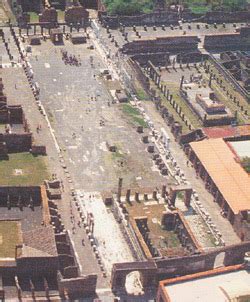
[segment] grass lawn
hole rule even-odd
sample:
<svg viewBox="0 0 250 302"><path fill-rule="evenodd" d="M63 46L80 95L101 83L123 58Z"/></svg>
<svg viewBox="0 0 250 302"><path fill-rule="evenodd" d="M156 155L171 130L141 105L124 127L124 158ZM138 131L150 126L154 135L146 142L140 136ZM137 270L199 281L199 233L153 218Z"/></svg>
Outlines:
<svg viewBox="0 0 250 302"><path fill-rule="evenodd" d="M210 8L212 7L205 5L200 5L196 4L198 5L190 5L189 8L191 9L192 13L199 14L205 14L212 9Z"/></svg>
<svg viewBox="0 0 250 302"><path fill-rule="evenodd" d="M148 98L146 94L142 88L138 88L136 91L136 94L139 100L144 100Z"/></svg>
<svg viewBox="0 0 250 302"><path fill-rule="evenodd" d="M28 12L28 13L30 16L30 22L33 23L39 22L39 17L37 13L33 12Z"/></svg>
<svg viewBox="0 0 250 302"><path fill-rule="evenodd" d="M144 120L140 113L137 109L137 108L132 107L130 104L123 104L122 106L122 110L129 118L132 123L136 126L143 126L144 128L148 128L148 126L146 122Z"/></svg>
<svg viewBox="0 0 250 302"><path fill-rule="evenodd" d="M19 230L17 221L0 221L0 258L15 258L15 248L18 243L19 245L19 236L18 232Z"/></svg>
<svg viewBox="0 0 250 302"><path fill-rule="evenodd" d="M58 21L60 22L64 22L65 18L64 20L65 14L65 12L61 10L57 10L58 17Z"/></svg>
<svg viewBox="0 0 250 302"><path fill-rule="evenodd" d="M0 133L5 133L5 124L0 124Z"/></svg>
<svg viewBox="0 0 250 302"><path fill-rule="evenodd" d="M47 179L49 175L47 169L44 157L42 156L34 156L29 153L17 153L9 155L9 160L0 160L0 185L5 185L16 186L18 185L22 186L29 185L41 185L44 179Z"/></svg>

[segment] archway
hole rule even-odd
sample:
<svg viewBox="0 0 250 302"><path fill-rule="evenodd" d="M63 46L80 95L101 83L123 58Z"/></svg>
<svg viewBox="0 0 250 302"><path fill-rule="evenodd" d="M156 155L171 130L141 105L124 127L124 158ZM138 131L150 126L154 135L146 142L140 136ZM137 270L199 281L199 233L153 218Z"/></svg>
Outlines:
<svg viewBox="0 0 250 302"><path fill-rule="evenodd" d="M125 287L127 294L132 295L137 295L143 292L142 282L141 277L141 273L138 271L133 271L126 275Z"/></svg>

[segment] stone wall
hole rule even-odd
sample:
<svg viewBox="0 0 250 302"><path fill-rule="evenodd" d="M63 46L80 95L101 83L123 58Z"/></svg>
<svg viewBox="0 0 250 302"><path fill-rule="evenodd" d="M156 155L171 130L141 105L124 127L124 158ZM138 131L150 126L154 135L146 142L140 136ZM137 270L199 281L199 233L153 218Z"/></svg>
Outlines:
<svg viewBox="0 0 250 302"><path fill-rule="evenodd" d="M16 105L18 106L3 106L5 107L0 110L0 123L18 124L22 124L23 122L23 111L21 105Z"/></svg>
<svg viewBox="0 0 250 302"><path fill-rule="evenodd" d="M41 276L42 277L47 275L55 274L57 271L59 267L58 262L58 258L57 256L53 257L51 256L45 258L41 257L37 257L31 258L33 257L22 258L18 258L16 259L17 263L18 274L22 275L26 275L30 277L30 278L35 277Z"/></svg>
<svg viewBox="0 0 250 302"><path fill-rule="evenodd" d="M100 19L101 21L104 26L109 26L110 28L114 28L118 27L120 23L121 23L126 26L137 25L155 25L160 24L158 25L167 24L177 24L179 19L180 19L179 14L178 12L174 11L158 11L160 12L155 12L147 14L144 14L132 16L109 16L102 14L100 15Z"/></svg>
<svg viewBox="0 0 250 302"><path fill-rule="evenodd" d="M171 54L164 52L155 52L157 53L137 54L133 55L132 60L138 62L141 66L145 66L149 63L147 62L150 61L156 66L166 66L166 65L169 61L169 55Z"/></svg>
<svg viewBox="0 0 250 302"><path fill-rule="evenodd" d="M235 216L233 227L238 236L240 237L242 241L250 241L250 222L248 216L247 211L243 212L242 212Z"/></svg>
<svg viewBox="0 0 250 302"><path fill-rule="evenodd" d="M55 8L45 8L41 14L39 16L39 22L49 22L53 24L56 24L57 22L57 12Z"/></svg>
<svg viewBox="0 0 250 302"><path fill-rule="evenodd" d="M0 134L0 142L5 142L9 154L10 153L25 152L29 152L31 148L32 144L32 134L30 133L14 134L16 133L7 133L3 134Z"/></svg>
<svg viewBox="0 0 250 302"><path fill-rule="evenodd" d="M149 93L150 86L149 81L149 79L145 76L140 67L138 63L135 61L131 59L128 59L127 63L130 68L129 68L130 70L136 77L142 86L146 93ZM135 87L134 90L136 91Z"/></svg>
<svg viewBox="0 0 250 302"><path fill-rule="evenodd" d="M113 290L117 290L124 286L127 275L133 271L140 271L142 278L145 273L150 279L155 278L156 273L158 281L163 279L186 275L210 270L219 266L229 266L244 263L245 252L250 251L250 241L247 242L221 248L214 249L213 251L202 254L183 257L169 258L156 258L151 262L140 262L142 263L135 262L114 264L112 271L111 286ZM153 270L153 264L156 265L157 271ZM218 258L220 258L221 263L218 263Z"/></svg>
<svg viewBox="0 0 250 302"><path fill-rule="evenodd" d="M191 133L181 135L179 139L180 144L187 144L193 141L196 141L201 140L205 138L205 136L202 130L203 129L196 129L196 130L189 132Z"/></svg>
<svg viewBox="0 0 250 302"><path fill-rule="evenodd" d="M250 18L250 11L243 11L229 12L216 11L212 12L207 12L205 16L204 17L204 22L210 23L214 23L214 22L218 23L222 23L241 22L249 22Z"/></svg>
<svg viewBox="0 0 250 302"><path fill-rule="evenodd" d="M162 37L158 37L154 39L147 40L140 39L142 40L135 40L131 42L124 44L120 50L124 53L134 55L140 53L155 53L162 52L179 51L184 50L186 51L197 50L198 44L198 37L194 35L188 36L174 36Z"/></svg>
<svg viewBox="0 0 250 302"><path fill-rule="evenodd" d="M97 275L92 275L82 276L77 278L63 279L59 274L58 283L58 287L59 293L61 297L65 297L66 294L70 297L77 297L77 296L82 298L93 295L95 294L97 279Z"/></svg>
<svg viewBox="0 0 250 302"><path fill-rule="evenodd" d="M250 38L250 26L245 26L247 27L242 27L239 32L233 33L213 34L205 35L204 40L204 48L209 49L238 49L236 50L243 49L247 49L250 45L249 36Z"/></svg>
<svg viewBox="0 0 250 302"><path fill-rule="evenodd" d="M123 24L126 26L139 25L148 25L177 24L179 20L183 19L187 21L192 22L219 23L244 22L249 22L250 18L250 11L223 12L207 12L205 15L192 13L187 9L181 12L170 10L160 11L154 12L147 14L143 14L132 16L117 16L119 15L111 16L107 15L106 11L103 5L98 6L99 13L99 17L104 26L108 26L111 28L117 28L121 22Z"/></svg>
<svg viewBox="0 0 250 302"><path fill-rule="evenodd" d="M156 264L158 269L159 279L171 278L176 276L180 276L209 270L214 268L215 264L216 257L222 253L225 253L225 257L222 265L227 266L243 263L244 261L244 257L246 252L250 251L250 242L246 242L235 245L217 249L211 252L201 255L197 255L179 258L165 259L156 259Z"/></svg>
<svg viewBox="0 0 250 302"><path fill-rule="evenodd" d="M47 154L46 147L47 146L37 145L32 145L31 152L33 155L45 155Z"/></svg>
<svg viewBox="0 0 250 302"><path fill-rule="evenodd" d="M79 0L80 3L84 8L89 9L98 9L98 0Z"/></svg>
<svg viewBox="0 0 250 302"><path fill-rule="evenodd" d="M79 23L82 24L87 24L88 22L89 17L89 13L84 7L80 6L70 6L72 7L68 7L65 11L65 22L68 24L74 23L73 24Z"/></svg>
<svg viewBox="0 0 250 302"><path fill-rule="evenodd" d="M40 186L10 186L1 186L0 189L0 202L1 200L0 206L5 206L7 205L7 201L8 195L10 200L14 205L15 201L17 204L18 200L19 196L20 196L22 200L26 200L29 201L31 196L32 198L35 206L37 206L41 205L41 190Z"/></svg>
<svg viewBox="0 0 250 302"><path fill-rule="evenodd" d="M22 9L24 12L28 12L33 11L38 12L36 13L40 12L42 1L43 0L32 0L34 1L26 0L18 0L18 4L21 4ZM13 2L12 0L11 2Z"/></svg>

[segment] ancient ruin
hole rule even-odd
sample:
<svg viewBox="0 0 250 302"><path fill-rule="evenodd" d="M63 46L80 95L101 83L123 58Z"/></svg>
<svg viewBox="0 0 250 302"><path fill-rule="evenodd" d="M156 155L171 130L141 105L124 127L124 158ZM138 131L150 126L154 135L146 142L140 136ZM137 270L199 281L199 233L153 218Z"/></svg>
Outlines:
<svg viewBox="0 0 250 302"><path fill-rule="evenodd" d="M192 301L191 288L199 300L203 299L196 287L206 289L209 282L207 297L212 301L219 297L250 297L249 287L238 284L249 271L250 233L250 194L249 190L250 152L249 100L250 82L249 5L244 1L234 4L224 3L217 7L215 3L206 2L178 4L160 0L154 1L61 0L9 1L0 4L0 274L0 299L7 301L17 300L70 301Z"/></svg>

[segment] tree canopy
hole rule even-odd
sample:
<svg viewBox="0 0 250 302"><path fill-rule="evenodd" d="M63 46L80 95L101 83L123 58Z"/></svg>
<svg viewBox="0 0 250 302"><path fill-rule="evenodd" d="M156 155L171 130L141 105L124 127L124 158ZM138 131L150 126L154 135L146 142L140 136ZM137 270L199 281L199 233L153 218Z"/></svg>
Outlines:
<svg viewBox="0 0 250 302"><path fill-rule="evenodd" d="M105 6L106 4L107 9L110 14L127 15L135 15L139 13L147 13L152 11L154 6L154 0L104 0Z"/></svg>
<svg viewBox="0 0 250 302"><path fill-rule="evenodd" d="M193 13L205 14L208 11L234 11L241 10L245 8L249 0L166 0L166 5L178 4L182 4L186 7L190 8ZM148 13L153 11L155 4L158 0L104 0L107 10L109 14L128 15L135 15L141 13Z"/></svg>

